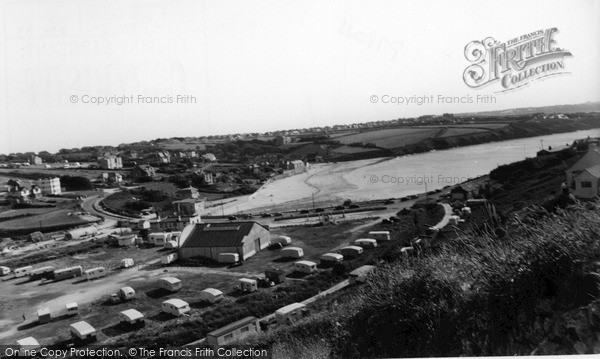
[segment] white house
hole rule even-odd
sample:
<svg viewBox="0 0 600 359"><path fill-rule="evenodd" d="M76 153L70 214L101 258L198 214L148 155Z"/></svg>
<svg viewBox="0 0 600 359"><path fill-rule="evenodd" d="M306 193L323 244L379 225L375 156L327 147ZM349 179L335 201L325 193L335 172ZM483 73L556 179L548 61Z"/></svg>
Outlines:
<svg viewBox="0 0 600 359"><path fill-rule="evenodd" d="M600 165L596 165L585 169L574 178L574 188L572 188L572 192L576 198L590 199L599 195L600 179Z"/></svg>
<svg viewBox="0 0 600 359"><path fill-rule="evenodd" d="M575 190L575 178L585 170L585 169L599 165L600 165L600 149L596 147L596 144L590 144L588 152L584 155L572 166L566 171L567 179L567 186L573 190Z"/></svg>

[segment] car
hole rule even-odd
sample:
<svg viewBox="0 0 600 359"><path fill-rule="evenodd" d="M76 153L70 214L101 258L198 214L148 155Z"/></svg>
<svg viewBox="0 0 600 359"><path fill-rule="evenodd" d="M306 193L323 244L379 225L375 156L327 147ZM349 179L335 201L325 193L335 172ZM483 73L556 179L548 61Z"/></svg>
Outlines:
<svg viewBox="0 0 600 359"><path fill-rule="evenodd" d="M346 207L342 205L338 205L340 206L336 206L335 209L336 210L342 210L346 209Z"/></svg>
<svg viewBox="0 0 600 359"><path fill-rule="evenodd" d="M250 214L244 214L242 217L245 219L251 219L254 217Z"/></svg>
<svg viewBox="0 0 600 359"><path fill-rule="evenodd" d="M235 216L229 216L228 219L231 221L239 219Z"/></svg>
<svg viewBox="0 0 600 359"><path fill-rule="evenodd" d="M407 197L410 199L417 199L418 197L418 195L411 195Z"/></svg>
<svg viewBox="0 0 600 359"><path fill-rule="evenodd" d="M351 209L361 208L360 207L360 205L356 204L352 204L348 207Z"/></svg>
<svg viewBox="0 0 600 359"><path fill-rule="evenodd" d="M275 217L278 217L283 216L283 213L281 212L277 212L273 213L274 218Z"/></svg>
<svg viewBox="0 0 600 359"><path fill-rule="evenodd" d="M326 211L322 208L316 208L315 211L316 212L318 213Z"/></svg>
<svg viewBox="0 0 600 359"><path fill-rule="evenodd" d="M299 212L302 214L306 214L310 212L308 209L304 209Z"/></svg>
<svg viewBox="0 0 600 359"><path fill-rule="evenodd" d="M394 200L390 199L387 200L383 203L386 204L393 204L394 202Z"/></svg>
<svg viewBox="0 0 600 359"><path fill-rule="evenodd" d="M400 200L402 202L407 201L410 199L407 197L401 197Z"/></svg>
<svg viewBox="0 0 600 359"><path fill-rule="evenodd" d="M273 216L269 213L262 213L259 215L263 218L266 218L271 217Z"/></svg>

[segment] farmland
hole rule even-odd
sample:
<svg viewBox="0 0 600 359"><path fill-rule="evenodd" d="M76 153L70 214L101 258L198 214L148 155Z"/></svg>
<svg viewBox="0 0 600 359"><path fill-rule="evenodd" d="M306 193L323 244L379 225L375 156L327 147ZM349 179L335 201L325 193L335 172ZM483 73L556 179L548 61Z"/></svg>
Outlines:
<svg viewBox="0 0 600 359"><path fill-rule="evenodd" d="M59 210L32 216L27 216L16 219L4 221L0 222L0 233L5 232L18 231L22 230L27 231L39 230L41 228L47 229L51 227L70 226L75 226L85 224L96 221L101 219L90 216L81 216L67 210Z"/></svg>
<svg viewBox="0 0 600 359"><path fill-rule="evenodd" d="M394 129L376 130L338 137L336 138L340 143L348 145L355 143L373 143L378 147L390 149L418 143L433 136L437 133L438 129L434 128L396 128Z"/></svg>

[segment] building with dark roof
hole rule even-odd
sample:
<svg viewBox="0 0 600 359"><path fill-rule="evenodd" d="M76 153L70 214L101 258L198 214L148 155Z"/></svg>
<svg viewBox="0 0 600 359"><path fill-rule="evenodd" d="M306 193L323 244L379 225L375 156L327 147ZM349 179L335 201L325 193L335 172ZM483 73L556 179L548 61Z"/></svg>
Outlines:
<svg viewBox="0 0 600 359"><path fill-rule="evenodd" d="M216 223L201 223L188 226L182 233L179 252L179 257L184 259L194 257L204 257L218 260L219 254L224 253L237 253L240 259L245 260L268 246L270 239L270 230L256 222L250 221L242 222Z"/></svg>

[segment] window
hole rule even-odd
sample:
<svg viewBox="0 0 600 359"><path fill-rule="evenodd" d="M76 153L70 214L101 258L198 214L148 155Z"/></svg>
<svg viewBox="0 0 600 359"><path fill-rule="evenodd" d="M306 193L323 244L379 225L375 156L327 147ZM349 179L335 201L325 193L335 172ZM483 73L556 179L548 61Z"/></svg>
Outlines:
<svg viewBox="0 0 600 359"><path fill-rule="evenodd" d="M242 327L240 331L243 332L248 332L249 330L249 326L244 326L246 327Z"/></svg>
<svg viewBox="0 0 600 359"><path fill-rule="evenodd" d="M231 333L224 336L225 341L226 340L230 340L233 339L233 334Z"/></svg>
<svg viewBox="0 0 600 359"><path fill-rule="evenodd" d="M590 188L592 187L592 183L589 181L582 181L581 183L581 187L584 188Z"/></svg>

